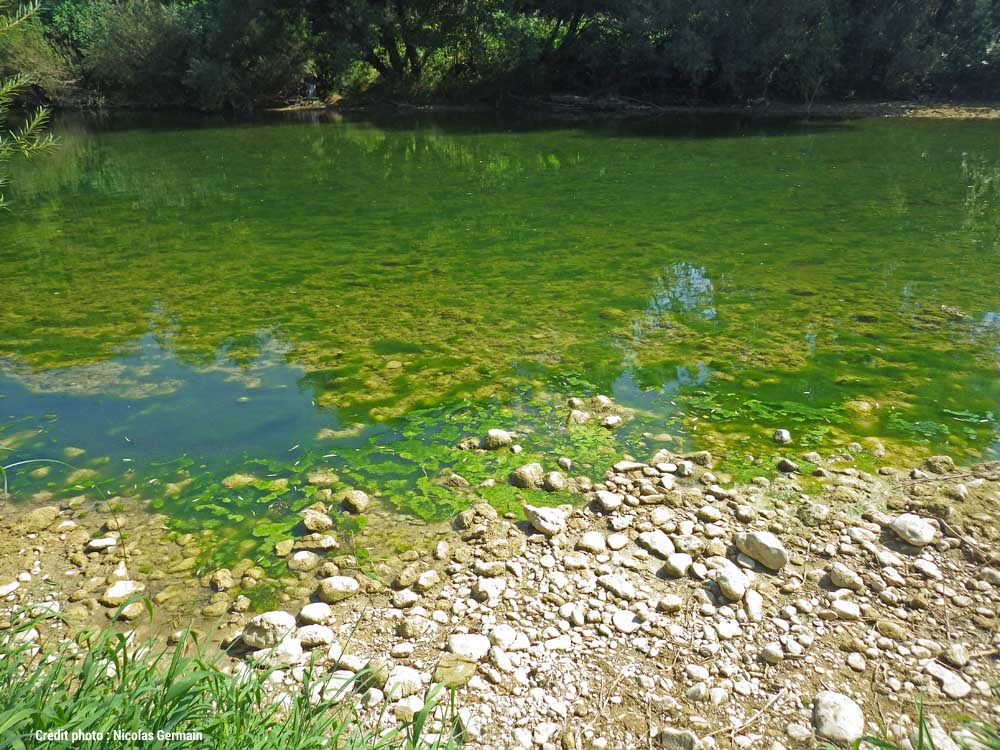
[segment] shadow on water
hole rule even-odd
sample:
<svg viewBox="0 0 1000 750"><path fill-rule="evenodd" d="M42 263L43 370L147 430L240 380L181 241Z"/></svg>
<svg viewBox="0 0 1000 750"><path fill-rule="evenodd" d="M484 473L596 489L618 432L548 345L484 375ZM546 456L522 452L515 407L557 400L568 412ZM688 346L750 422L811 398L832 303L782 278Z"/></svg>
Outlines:
<svg viewBox="0 0 1000 750"><path fill-rule="evenodd" d="M751 116L739 113L706 115L679 113L663 115L607 114L595 113L584 116L564 116L542 113L468 112L389 110L375 110L362 112L304 109L283 111L266 111L244 118L179 111L69 112L59 115L60 127L78 131L119 132L133 130L156 132L291 125L334 125L342 123L375 128L394 133L432 131L455 136L482 135L500 133L519 134L574 131L591 136L615 138L626 137L677 139L760 137L776 137L836 132L851 128L851 119L778 115L772 116Z"/></svg>

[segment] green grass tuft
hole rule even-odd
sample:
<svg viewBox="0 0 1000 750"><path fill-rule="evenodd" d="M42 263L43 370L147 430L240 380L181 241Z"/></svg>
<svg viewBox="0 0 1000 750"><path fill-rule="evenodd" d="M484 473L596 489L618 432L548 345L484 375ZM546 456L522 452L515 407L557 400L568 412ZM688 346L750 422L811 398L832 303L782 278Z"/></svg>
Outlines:
<svg viewBox="0 0 1000 750"><path fill-rule="evenodd" d="M453 731L431 736L426 731L438 702L429 694L425 708L410 721L378 735L359 726L347 700L309 700L321 694L323 679L309 667L302 688L279 710L264 689L270 671L257 671L237 676L225 673L204 647L188 633L172 648L152 639L138 645L125 635L110 629L84 632L71 639L43 642L37 632L42 619L18 616L9 628L0 632L0 747L16 750L123 750L140 744L148 750L450 750L459 744ZM103 733L103 740L36 740L36 732ZM153 733L154 739L142 742L114 740L113 730ZM158 740L155 733L201 732L203 738ZM442 726L455 728L453 704ZM353 690L357 683L346 686L345 692Z"/></svg>

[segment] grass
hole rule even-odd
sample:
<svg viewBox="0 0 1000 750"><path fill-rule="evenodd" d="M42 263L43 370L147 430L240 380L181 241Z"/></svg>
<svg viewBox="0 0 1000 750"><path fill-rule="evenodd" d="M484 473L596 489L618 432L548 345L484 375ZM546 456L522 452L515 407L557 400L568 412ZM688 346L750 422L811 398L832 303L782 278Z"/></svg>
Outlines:
<svg viewBox="0 0 1000 750"><path fill-rule="evenodd" d="M7 630L0 631L0 747L16 750L69 750L122 750L140 745L147 750L406 750L450 750L460 744L453 731L434 735L427 733L439 706L445 714L443 727L455 729L454 706L443 706L433 693L425 696L425 706L409 723L379 722L391 730L376 734L358 725L345 693L362 690L364 672L330 700L317 700L325 681L310 665L301 686L280 711L264 688L273 670L256 671L237 676L224 673L216 660L187 633L174 647L152 640L137 645L123 634L110 629L83 632L75 637L39 643L38 628L43 619L19 615ZM152 733L151 740L114 739L113 731ZM35 733L66 732L66 739L45 740ZM73 733L91 733L87 739L73 741ZM157 738L158 732L174 733L173 739ZM381 719L390 707L383 703Z"/></svg>
<svg viewBox="0 0 1000 750"><path fill-rule="evenodd" d="M935 745L923 711L923 703L917 703L917 725L909 745L903 746L887 739L884 727L880 737L872 736L865 736L855 741L852 746L853 750L868 750L873 748L879 750L903 750L904 746L912 750L942 750ZM990 724L965 718L959 721L968 734L968 741L960 746L972 750L1000 750L1000 722ZM832 745L825 743L820 746L824 750L838 750ZM1000 688L994 686L994 695L1000 698Z"/></svg>
<svg viewBox="0 0 1000 750"><path fill-rule="evenodd" d="M72 466L64 462L54 459L46 459L31 459L23 460L4 465L0 465L0 486L2 486L0 493L4 495L8 494L8 475L13 469L32 464L41 463L57 464L72 468ZM3 450L11 450L9 449L3 448Z"/></svg>

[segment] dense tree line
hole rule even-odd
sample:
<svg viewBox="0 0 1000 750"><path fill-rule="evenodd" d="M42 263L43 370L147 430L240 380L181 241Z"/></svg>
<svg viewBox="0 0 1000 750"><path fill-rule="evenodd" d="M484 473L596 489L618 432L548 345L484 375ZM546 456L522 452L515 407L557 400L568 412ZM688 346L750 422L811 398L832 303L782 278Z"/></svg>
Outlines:
<svg viewBox="0 0 1000 750"><path fill-rule="evenodd" d="M65 104L93 100L136 105L247 109L302 94L304 81L316 81L319 93L371 94L412 99L492 102L507 96L549 93L614 94L658 100L743 101L761 98L795 100L935 96L994 99L1000 94L1000 0L371 0L52 0L21 34L0 41L0 77L18 67L32 76L37 94Z"/></svg>

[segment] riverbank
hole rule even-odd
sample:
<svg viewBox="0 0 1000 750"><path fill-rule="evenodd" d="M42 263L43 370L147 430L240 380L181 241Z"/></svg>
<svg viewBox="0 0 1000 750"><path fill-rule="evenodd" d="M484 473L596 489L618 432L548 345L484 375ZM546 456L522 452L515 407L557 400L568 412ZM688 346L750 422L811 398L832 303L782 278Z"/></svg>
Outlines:
<svg viewBox="0 0 1000 750"><path fill-rule="evenodd" d="M502 516L482 502L459 514L449 528L431 529L424 545L373 565L337 549L324 539L324 515L338 511L333 503L304 510L306 531L275 549L299 577L281 609L259 614L226 590L255 571L230 569L193 576L183 540L130 547L126 523L76 511L71 503L3 516L3 539L17 539L18 553L0 556L4 612L17 608L109 616L133 593L152 595L155 621L164 638L183 623L155 614L169 604L160 593L177 586L186 602L216 602L221 610L213 633L229 650L229 668L237 673L264 668L276 670L266 684L277 704L286 706L307 679L322 679L321 697L355 703L360 722L375 728L408 720L423 707L433 683L453 688L467 748L805 748L822 741L845 742L881 726L897 741L912 733L916 702L922 700L939 748L953 747L942 733L957 730L956 714L996 723L1000 600L1000 463L958 468L945 456L910 470L882 466L875 474L856 469L854 444L828 455L799 454L786 445L778 476L733 486L714 474L711 454L675 455L662 449L642 462L626 456L593 482L576 479L581 505L545 505L565 465L521 467L509 479L523 488L524 517ZM502 434L463 448L511 450ZM42 641L65 632L57 625Z"/></svg>
<svg viewBox="0 0 1000 750"><path fill-rule="evenodd" d="M274 108L270 111L384 112L389 111L404 113L473 114L501 111L532 116L551 116L565 118L582 118L608 116L647 116L652 117L683 116L688 117L733 116L853 119L874 117L886 118L963 119L990 120L1000 119L1000 104L991 102L908 101L860 101L807 103L756 101L743 104L718 105L701 102L664 104L630 97L588 97L573 95L553 95L543 98L513 97L494 106L423 103L416 103L384 99L353 99L340 98L326 102L305 102Z"/></svg>

